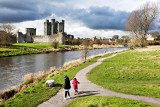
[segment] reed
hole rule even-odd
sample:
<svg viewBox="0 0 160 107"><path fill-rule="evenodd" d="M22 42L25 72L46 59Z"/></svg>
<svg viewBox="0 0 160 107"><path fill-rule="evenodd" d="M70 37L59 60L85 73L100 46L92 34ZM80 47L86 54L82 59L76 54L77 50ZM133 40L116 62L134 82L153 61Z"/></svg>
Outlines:
<svg viewBox="0 0 160 107"><path fill-rule="evenodd" d="M32 83L33 81L33 73L29 73L29 74L24 75L23 79L24 83L28 82L26 83Z"/></svg>

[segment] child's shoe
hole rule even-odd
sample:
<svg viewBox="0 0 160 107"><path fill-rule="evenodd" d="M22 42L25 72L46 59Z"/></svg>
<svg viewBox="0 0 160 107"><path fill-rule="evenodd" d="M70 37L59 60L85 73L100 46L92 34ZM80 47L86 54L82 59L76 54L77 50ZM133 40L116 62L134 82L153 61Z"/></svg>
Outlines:
<svg viewBox="0 0 160 107"><path fill-rule="evenodd" d="M71 97L70 96L66 97L70 99Z"/></svg>

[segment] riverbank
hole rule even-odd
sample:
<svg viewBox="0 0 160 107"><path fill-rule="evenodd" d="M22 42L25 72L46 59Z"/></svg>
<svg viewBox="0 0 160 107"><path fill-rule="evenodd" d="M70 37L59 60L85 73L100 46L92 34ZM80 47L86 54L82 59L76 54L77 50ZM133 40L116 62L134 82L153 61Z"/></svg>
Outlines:
<svg viewBox="0 0 160 107"><path fill-rule="evenodd" d="M0 48L0 57L6 57L13 56L26 55L35 54L46 53L59 52L66 51L70 51L83 50L84 48L84 47L80 45L80 46L64 45L58 45L57 49L52 48L50 44L44 44L28 43L16 43L9 47L6 47ZM111 48L124 47L121 45L94 45L91 47L92 46L88 46L88 49L92 50L92 49Z"/></svg>
<svg viewBox="0 0 160 107"><path fill-rule="evenodd" d="M88 79L92 82L104 88L118 92L135 95L139 95L151 97L160 98L160 92L159 88L160 74L159 70L160 68L159 63L160 65L160 46L148 46L148 47L136 49L133 51L125 53L122 55L118 55L115 57L108 59L104 60L104 62L100 65L91 70L91 71L88 75Z"/></svg>
<svg viewBox="0 0 160 107"><path fill-rule="evenodd" d="M14 97L1 104L6 106L10 104L17 107L26 105L34 106L44 101L45 101L57 93L59 89L63 87L63 83L64 81L63 79L65 75L67 75L71 78L73 78L76 73L81 69L95 62L99 57L97 56L96 58L88 60L89 61L81 61L77 60L77 63L72 62L67 64L64 64L64 66L58 69L52 68L48 74L47 72L45 77L49 77L51 78L42 79L42 81L38 83L37 84L36 81L36 79L32 79L35 80L32 84L32 82L28 82L22 85L24 86L20 86L16 88L14 92L16 92L18 93L14 95ZM57 82L55 82L55 87L51 88L52 87L46 87L48 86L44 85L47 79L53 79ZM27 89L25 90L20 90L22 89ZM111 54L107 54L107 56L109 55ZM33 85L34 82L35 84ZM106 57L105 55L104 57ZM12 90L11 92L13 92ZM18 91L19 90L21 91Z"/></svg>

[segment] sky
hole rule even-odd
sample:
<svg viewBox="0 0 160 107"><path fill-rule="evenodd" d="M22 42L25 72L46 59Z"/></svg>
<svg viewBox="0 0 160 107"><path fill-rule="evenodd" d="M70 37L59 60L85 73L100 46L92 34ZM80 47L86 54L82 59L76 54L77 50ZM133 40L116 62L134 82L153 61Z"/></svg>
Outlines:
<svg viewBox="0 0 160 107"><path fill-rule="evenodd" d="M37 30L37 35L43 35L44 33L44 28L43 24L46 19L55 19L59 21L64 20L65 20L65 31L69 34L73 34L76 38L80 37L81 38L91 38L95 36L110 38L114 35L120 35L118 36L128 35L129 33L125 30L124 25L129 16L131 12L138 8L147 2L154 2L160 6L160 0L22 0L0 0L0 24L7 22L13 23L16 27L16 31L19 31L25 33L25 28L36 28Z"/></svg>

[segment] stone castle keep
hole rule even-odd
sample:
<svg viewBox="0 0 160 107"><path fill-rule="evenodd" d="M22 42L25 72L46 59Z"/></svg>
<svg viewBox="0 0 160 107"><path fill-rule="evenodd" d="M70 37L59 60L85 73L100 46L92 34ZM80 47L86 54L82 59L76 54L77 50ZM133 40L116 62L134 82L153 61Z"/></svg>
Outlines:
<svg viewBox="0 0 160 107"><path fill-rule="evenodd" d="M72 39L75 37L72 35L66 35L68 34L64 32L64 20L63 20L60 22L56 21L55 19L51 19L51 22L48 21L50 20L46 20L44 23L44 35L36 35L36 28L26 28L26 32L24 35L22 32L18 32L17 35L17 43L50 43L54 41L58 41L60 45L61 44L65 44L65 41L68 39Z"/></svg>

